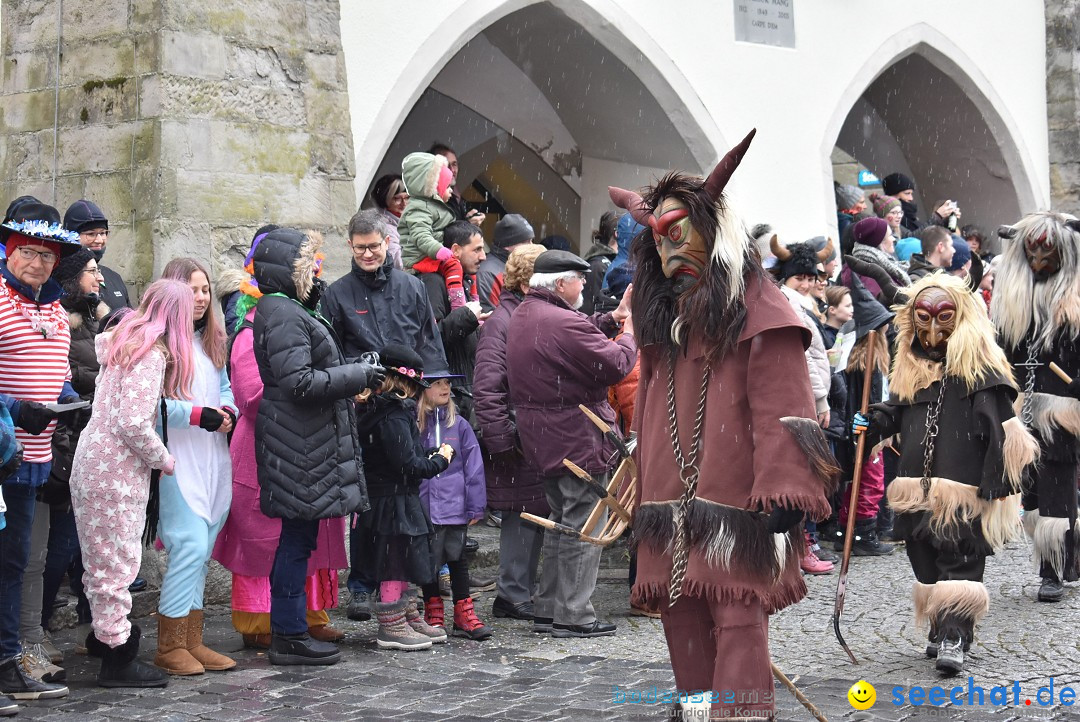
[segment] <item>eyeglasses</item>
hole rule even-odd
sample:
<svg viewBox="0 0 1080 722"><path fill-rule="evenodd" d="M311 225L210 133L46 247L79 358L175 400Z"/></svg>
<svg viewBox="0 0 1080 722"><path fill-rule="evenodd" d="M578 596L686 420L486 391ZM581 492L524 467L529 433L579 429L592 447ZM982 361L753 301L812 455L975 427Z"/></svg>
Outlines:
<svg viewBox="0 0 1080 722"><path fill-rule="evenodd" d="M376 254L384 246L383 241L375 244L361 245L356 245L350 244L354 254L363 256L369 254L367 253Z"/></svg>
<svg viewBox="0 0 1080 722"><path fill-rule="evenodd" d="M407 193L400 193L392 196L392 201L397 202L406 202L410 199L410 195Z"/></svg>
<svg viewBox="0 0 1080 722"><path fill-rule="evenodd" d="M88 273L98 277L103 277L103 274L99 268L92 269L83 269L82 273Z"/></svg>
<svg viewBox="0 0 1080 722"><path fill-rule="evenodd" d="M50 251L38 251L22 246L17 249L20 256L23 260L31 262L39 257L46 265L50 265L56 262L57 258L57 254Z"/></svg>
<svg viewBox="0 0 1080 722"><path fill-rule="evenodd" d="M86 231L80 232L80 237L85 237L89 239L101 238L102 239L107 239L109 235L109 230L101 230L99 231Z"/></svg>

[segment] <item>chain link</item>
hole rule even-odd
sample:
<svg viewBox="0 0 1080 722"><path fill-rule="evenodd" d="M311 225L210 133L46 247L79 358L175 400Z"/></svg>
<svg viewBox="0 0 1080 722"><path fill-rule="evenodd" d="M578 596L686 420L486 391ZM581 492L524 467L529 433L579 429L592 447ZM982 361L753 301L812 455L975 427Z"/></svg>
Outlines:
<svg viewBox="0 0 1080 722"><path fill-rule="evenodd" d="M939 432L939 419L944 397L947 377L943 374L940 384L939 394L936 402L932 404L927 414L926 425L926 434L924 438L924 467L921 482L924 501L928 496L932 478L936 438Z"/></svg>
<svg viewBox="0 0 1080 722"><path fill-rule="evenodd" d="M672 447L675 458L680 470L680 477L683 488L678 505L673 513L675 537L672 555L672 569L669 587L669 606L675 604L681 594L689 556L689 531L687 521L690 505L696 495L697 483L700 473L698 462L708 383L711 370L710 362L706 361L702 374L701 386L692 435L692 446L688 457L684 455L678 432L674 379L677 348L669 356L668 366L667 408Z"/></svg>
<svg viewBox="0 0 1080 722"><path fill-rule="evenodd" d="M1028 342L1028 354L1027 361L1021 366L1026 368L1027 373L1024 388L1024 396L1021 409L1021 419L1026 428L1031 428L1033 420L1033 414L1032 410L1037 368L1042 365L1037 360L1037 351L1036 344L1030 340Z"/></svg>

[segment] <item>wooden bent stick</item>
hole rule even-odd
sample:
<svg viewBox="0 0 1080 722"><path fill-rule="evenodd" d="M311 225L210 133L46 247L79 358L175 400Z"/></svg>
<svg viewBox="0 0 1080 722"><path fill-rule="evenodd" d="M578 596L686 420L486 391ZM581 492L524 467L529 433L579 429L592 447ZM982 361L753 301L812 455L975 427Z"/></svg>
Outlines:
<svg viewBox="0 0 1080 722"><path fill-rule="evenodd" d="M1054 362L1050 362L1049 366L1050 370L1058 376L1061 380L1067 384L1071 384L1073 380L1063 369Z"/></svg>
<svg viewBox="0 0 1080 722"><path fill-rule="evenodd" d="M770 667L775 678L792 693L799 702L820 722L828 722L827 718L794 684L778 667L774 662L770 661Z"/></svg>
<svg viewBox="0 0 1080 722"><path fill-rule="evenodd" d="M842 635L839 624L844 604L846 585L852 548L858 494L860 486L866 442L866 432L859 434L856 450L848 511L841 570L838 581L832 621L836 638L854 665L858 662ZM860 413L866 417L869 409L869 398L875 361L875 342L877 331L870 331L867 336L867 345Z"/></svg>

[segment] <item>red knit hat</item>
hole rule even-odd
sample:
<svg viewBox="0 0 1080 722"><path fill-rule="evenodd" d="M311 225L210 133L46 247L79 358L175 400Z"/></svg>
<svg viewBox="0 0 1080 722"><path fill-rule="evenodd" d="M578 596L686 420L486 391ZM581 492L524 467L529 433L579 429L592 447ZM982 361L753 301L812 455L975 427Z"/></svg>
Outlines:
<svg viewBox="0 0 1080 722"><path fill-rule="evenodd" d="M62 250L62 245L59 243L36 238L29 237L17 232L12 232L7 239L6 244L6 253L9 258L14 254L15 250L21 246L36 246L45 248L56 256L52 267L54 270L59 263Z"/></svg>

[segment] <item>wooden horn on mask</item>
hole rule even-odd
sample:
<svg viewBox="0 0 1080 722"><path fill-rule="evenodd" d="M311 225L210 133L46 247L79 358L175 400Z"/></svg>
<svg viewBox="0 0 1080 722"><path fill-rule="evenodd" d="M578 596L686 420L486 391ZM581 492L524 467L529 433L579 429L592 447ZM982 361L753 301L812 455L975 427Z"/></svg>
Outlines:
<svg viewBox="0 0 1080 722"><path fill-rule="evenodd" d="M817 252L816 255L817 259L823 263L827 262L828 258L833 254L833 242L831 238L828 238L826 244L823 249Z"/></svg>
<svg viewBox="0 0 1080 722"><path fill-rule="evenodd" d="M1013 239L1016 235L1018 231L1015 227L1008 225L1000 225L997 232L1000 237L1004 239Z"/></svg>
<svg viewBox="0 0 1080 722"><path fill-rule="evenodd" d="M779 243L778 235L774 234L770 240L770 249L773 255L780 261L786 261L791 258L792 252Z"/></svg>
<svg viewBox="0 0 1080 722"><path fill-rule="evenodd" d="M1065 225L1073 231L1076 232L1080 232L1080 219L1074 219L1067 221Z"/></svg>
<svg viewBox="0 0 1080 722"><path fill-rule="evenodd" d="M718 200L731 176L739 165L756 133L756 128L751 130L743 140L725 155L710 174L704 186L706 192L713 201Z"/></svg>
<svg viewBox="0 0 1080 722"><path fill-rule="evenodd" d="M609 187L608 189L610 198L615 205L628 211L633 218L642 225L649 226L649 222L653 217L646 209L642 197L636 192L616 187Z"/></svg>

